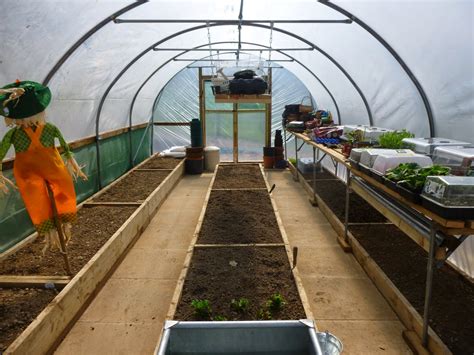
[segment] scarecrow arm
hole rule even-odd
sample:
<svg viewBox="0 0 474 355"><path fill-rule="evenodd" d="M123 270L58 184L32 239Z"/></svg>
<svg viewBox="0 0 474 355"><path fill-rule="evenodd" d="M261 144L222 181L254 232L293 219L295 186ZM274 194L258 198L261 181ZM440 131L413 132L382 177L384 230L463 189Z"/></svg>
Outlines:
<svg viewBox="0 0 474 355"><path fill-rule="evenodd" d="M79 177L84 180L88 179L86 175L82 172L81 168L76 161L73 156L73 154L69 146L64 139L59 129L54 125L54 135L59 141L64 153L63 153L66 159L66 165L71 175L75 181Z"/></svg>
<svg viewBox="0 0 474 355"><path fill-rule="evenodd" d="M12 139L14 131L14 129L9 130L2 140L0 144L0 190L7 194L8 190L8 187L6 186L10 185L14 188L16 187L15 186L12 181L3 176L2 169L2 162L12 143Z"/></svg>

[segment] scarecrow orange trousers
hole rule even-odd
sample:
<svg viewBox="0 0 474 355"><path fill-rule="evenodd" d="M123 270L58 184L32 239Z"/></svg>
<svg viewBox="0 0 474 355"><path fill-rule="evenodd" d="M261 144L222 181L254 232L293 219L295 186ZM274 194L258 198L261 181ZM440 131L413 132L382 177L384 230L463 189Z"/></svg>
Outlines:
<svg viewBox="0 0 474 355"><path fill-rule="evenodd" d="M43 234L51 229L55 228L53 217L53 212L46 184L48 182L53 193L60 220L65 223L74 221L76 216L76 196L72 179L59 153L55 147L45 147L41 144L40 139L44 125L39 125L34 132L31 127L23 128L31 141L30 145L26 151L16 153L14 168L14 174L18 188L30 217L39 234Z"/></svg>

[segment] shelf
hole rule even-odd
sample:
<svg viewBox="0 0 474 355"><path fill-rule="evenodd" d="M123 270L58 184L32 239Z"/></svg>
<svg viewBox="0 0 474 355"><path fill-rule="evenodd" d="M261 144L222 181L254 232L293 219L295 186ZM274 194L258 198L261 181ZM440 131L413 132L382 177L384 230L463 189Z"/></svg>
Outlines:
<svg viewBox="0 0 474 355"><path fill-rule="evenodd" d="M271 103L271 95L269 94L255 95L236 95L220 94L216 94L215 97L215 102L218 103Z"/></svg>

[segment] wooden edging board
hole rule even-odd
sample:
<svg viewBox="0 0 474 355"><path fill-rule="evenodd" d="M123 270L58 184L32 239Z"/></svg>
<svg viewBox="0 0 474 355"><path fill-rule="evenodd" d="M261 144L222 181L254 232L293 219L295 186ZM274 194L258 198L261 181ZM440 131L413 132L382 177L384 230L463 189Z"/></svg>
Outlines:
<svg viewBox="0 0 474 355"><path fill-rule="evenodd" d="M47 306L6 350L3 354L27 354L33 352L41 354L51 352L59 343L73 324L79 317L86 305L90 302L126 252L146 227L158 208L183 175L184 171L184 159L175 168L164 180L148 197L144 202L127 220L89 261L74 277L68 284ZM96 195L85 201L86 202L93 199Z"/></svg>
<svg viewBox="0 0 474 355"><path fill-rule="evenodd" d="M294 256L282 221L276 204L272 195L270 193L269 195L278 225L285 247L290 267L292 268L292 272L295 282L307 319L314 319L308 298L304 289L302 281L300 277L297 265L293 265ZM259 164L260 170L266 186L268 191L270 191L270 186L267 179L265 175L264 169L262 164Z"/></svg>
<svg viewBox="0 0 474 355"><path fill-rule="evenodd" d="M351 247L353 255L380 292L395 312L405 327L416 334L416 339L411 332L403 338L408 342L412 342L413 348L419 348L421 345L423 322L422 318L405 297L370 256L349 230L347 243L348 242ZM318 204L318 206L340 238L344 238L344 225L334 214L322 199L315 193ZM451 352L430 326L428 332L428 350L434 354L451 354ZM313 193L311 188L300 173L296 171L299 176L299 180L308 194L312 197Z"/></svg>

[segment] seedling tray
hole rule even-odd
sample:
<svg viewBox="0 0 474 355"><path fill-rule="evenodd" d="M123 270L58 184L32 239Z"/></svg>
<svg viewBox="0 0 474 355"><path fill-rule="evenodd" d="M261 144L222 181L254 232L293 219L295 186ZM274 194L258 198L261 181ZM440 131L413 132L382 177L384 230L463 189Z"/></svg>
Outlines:
<svg viewBox="0 0 474 355"><path fill-rule="evenodd" d="M474 206L445 206L438 203L430 199L423 195L420 196L422 205L429 210L437 214L446 219L451 219L474 220Z"/></svg>
<svg viewBox="0 0 474 355"><path fill-rule="evenodd" d="M420 194L412 191L404 187L399 184L397 184L396 187L397 190L396 191L403 197L411 202L415 203L416 204L421 204L421 198Z"/></svg>

